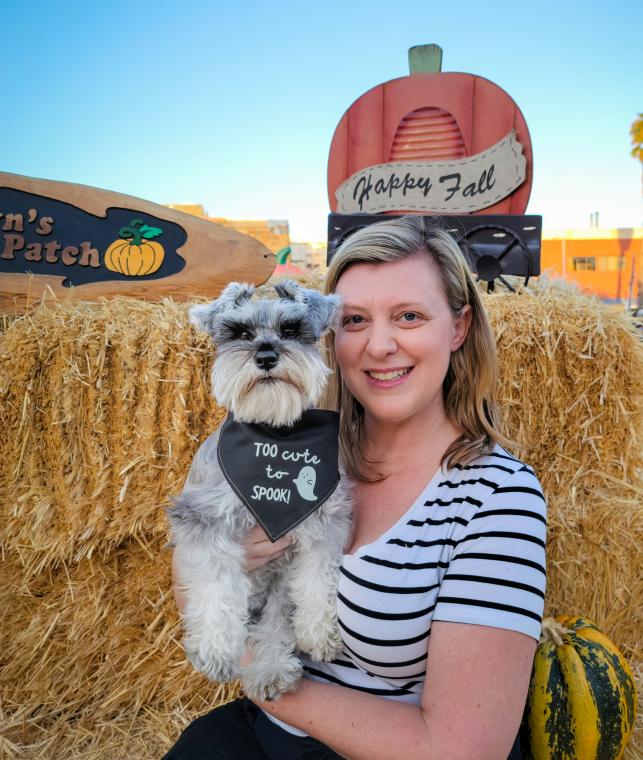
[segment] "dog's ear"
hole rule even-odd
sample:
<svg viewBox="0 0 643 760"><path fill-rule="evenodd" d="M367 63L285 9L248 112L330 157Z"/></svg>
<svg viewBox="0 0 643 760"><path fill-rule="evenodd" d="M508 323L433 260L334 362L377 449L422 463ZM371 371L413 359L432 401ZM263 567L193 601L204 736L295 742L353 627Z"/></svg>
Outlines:
<svg viewBox="0 0 643 760"><path fill-rule="evenodd" d="M334 327L337 318L341 311L341 300L340 296L333 294L325 295L315 290L311 290L305 289L304 296L308 311L308 316L310 320L312 328L319 338L327 329Z"/></svg>
<svg viewBox="0 0 643 760"><path fill-rule="evenodd" d="M334 295L325 295L316 290L303 288L291 280L285 280L274 287L281 298L300 303L306 307L308 317L312 329L316 336L320 337L325 330L332 326L338 313L341 302L340 296Z"/></svg>
<svg viewBox="0 0 643 760"><path fill-rule="evenodd" d="M299 303L303 303L304 299L305 289L292 280L286 279L275 285L274 288L280 298L293 301Z"/></svg>
<svg viewBox="0 0 643 760"><path fill-rule="evenodd" d="M200 329L208 332L212 332L214 319L223 311L239 307L251 298L255 290L254 286L246 283L232 282L223 290L219 298L208 304L199 304L194 306L189 309L188 313L191 323Z"/></svg>

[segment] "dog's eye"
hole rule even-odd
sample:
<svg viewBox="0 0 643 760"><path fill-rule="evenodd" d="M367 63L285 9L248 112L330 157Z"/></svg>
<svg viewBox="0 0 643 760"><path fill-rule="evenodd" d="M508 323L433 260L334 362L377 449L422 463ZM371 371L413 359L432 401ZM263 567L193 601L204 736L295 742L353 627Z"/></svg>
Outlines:
<svg viewBox="0 0 643 760"><path fill-rule="evenodd" d="M247 340L249 341L254 339L254 334L250 326L233 319L224 319L221 324L220 331L221 340L225 341L230 340Z"/></svg>
<svg viewBox="0 0 643 760"><path fill-rule="evenodd" d="M254 336L251 330L247 326L240 324L232 324L228 326L231 334L234 339L247 340L253 340Z"/></svg>
<svg viewBox="0 0 643 760"><path fill-rule="evenodd" d="M296 338L299 333L299 323L287 323L282 325L280 331L282 338Z"/></svg>

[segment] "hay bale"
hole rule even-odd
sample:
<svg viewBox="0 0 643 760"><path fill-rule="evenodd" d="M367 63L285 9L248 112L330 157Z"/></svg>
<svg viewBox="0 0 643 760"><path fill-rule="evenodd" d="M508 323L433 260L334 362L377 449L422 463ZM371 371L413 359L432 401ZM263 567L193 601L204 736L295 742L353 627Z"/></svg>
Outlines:
<svg viewBox="0 0 643 760"><path fill-rule="evenodd" d="M639 610L643 597L640 547L643 542L643 345L630 321L590 296L586 296L555 279L519 293L485 297L497 340L501 370L499 398L506 415L506 431L519 442L517 453L534 467L548 500L548 579L546 614L583 612L597 623L630 657L642 657Z"/></svg>
<svg viewBox="0 0 643 760"><path fill-rule="evenodd" d="M186 307L169 301L157 305L119 299L92 306L54 303L7 324L0 338L0 413L5 435L0 443L1 522L0 605L7 611L0 636L0 650L4 653L0 681L0 753L22 757L90 758L159 757L190 718L235 695L235 688L210 685L186 664L180 644L180 627L172 598L163 503L180 488L197 445L216 427L222 416L209 395L209 370L213 356L207 339L188 326ZM500 398L507 415L506 431L518 441L517 452L535 467L549 501L547 613L581 612L594 619L624 651L642 684L643 658L640 629L643 486L643 349L632 324L594 299L547 281L520 293L483 296L497 337L501 363ZM641 756L643 741L640 729L625 757Z"/></svg>
<svg viewBox="0 0 643 760"><path fill-rule="evenodd" d="M218 424L224 415L211 397L209 376L213 355L210 338L192 328L187 319L188 306L167 300L157 305L118 297L98 304L72 305L53 299L27 316L11 319L0 344L0 424L10 434L0 441L0 482L5 483L7 509L2 541L20 551L34 574L61 561L77 560L97 552L105 556L125 538L166 535L166 523L161 509L170 494L179 492L197 446ZM258 289L259 296L275 297L273 282Z"/></svg>
<svg viewBox="0 0 643 760"><path fill-rule="evenodd" d="M497 340L501 368L500 399L507 418L507 430L518 440L522 453L535 468L549 498L555 498L573 488L591 490L614 484L641 484L643 457L643 350L640 337L629 320L592 297L583 295L560 280L551 280L515 294L486 296L485 300Z"/></svg>
<svg viewBox="0 0 643 760"><path fill-rule="evenodd" d="M145 544L133 539L120 545L106 558L86 556L76 563L62 563L26 580L20 561L5 561L0 574L1 596L6 613L0 645L3 654L2 705L14 728L12 735L20 729L25 747L36 746L43 736L57 745L59 731L76 730L78 722L86 727L144 713L152 707L161 716L179 710L192 713L207 710L208 706L225 701L238 692L235 686L213 684L194 672L185 659L180 643L181 631L171 592L171 554L158 540ZM57 752L46 757L75 756Z"/></svg>
<svg viewBox="0 0 643 760"><path fill-rule="evenodd" d="M168 301L154 305L122 298L96 305L71 306L57 301L11 323L0 342L0 390L2 427L7 433L0 443L0 477L7 490L7 503L12 506L3 513L3 543L19 551L34 573L62 561L76 560L96 552L104 556L126 538L165 535L166 526L161 506L170 494L180 490L185 472L200 441L216 426L223 415L210 396L208 372L212 356L208 338L190 328L184 306Z"/></svg>
<svg viewBox="0 0 643 760"><path fill-rule="evenodd" d="M534 467L548 500L546 615L582 613L591 619L622 649L633 670L639 696L639 704L643 704L643 644L640 627L643 584L641 549L643 542L643 355L641 337L632 321L563 281L542 279L528 290L520 287L518 295L504 293L484 298L497 339L501 370L499 396L506 420L506 432L520 444L516 452ZM643 713L639 712L635 730L625 754L626 760L643 759Z"/></svg>

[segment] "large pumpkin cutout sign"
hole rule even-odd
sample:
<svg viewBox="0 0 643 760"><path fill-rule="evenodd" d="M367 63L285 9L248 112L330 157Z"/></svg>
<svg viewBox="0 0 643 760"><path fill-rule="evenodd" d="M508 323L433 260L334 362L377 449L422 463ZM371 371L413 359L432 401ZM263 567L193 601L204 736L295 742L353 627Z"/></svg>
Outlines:
<svg viewBox="0 0 643 760"><path fill-rule="evenodd" d="M532 154L530 137L524 117L514 100L499 85L474 74L441 72L441 49L434 45L411 47L409 58L411 74L376 86L357 99L342 117L332 139L328 168L328 191L331 210L337 213L384 213L396 211L447 214L524 214L532 185Z"/></svg>

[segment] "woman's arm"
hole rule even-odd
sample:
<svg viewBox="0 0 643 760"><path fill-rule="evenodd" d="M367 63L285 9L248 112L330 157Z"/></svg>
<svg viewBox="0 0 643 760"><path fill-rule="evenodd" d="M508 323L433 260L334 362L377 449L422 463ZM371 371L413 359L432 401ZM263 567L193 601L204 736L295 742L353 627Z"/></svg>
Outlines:
<svg viewBox="0 0 643 760"><path fill-rule="evenodd" d="M303 680L295 692L282 695L278 700L259 704L265 711L308 733L350 760L506 760L518 730L527 694L536 641L522 633L491 627L457 623L435 622L432 627L427 664L427 678L420 707L329 684Z"/></svg>

